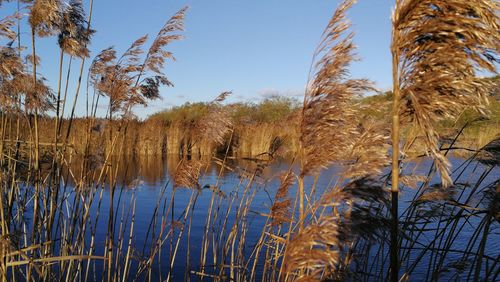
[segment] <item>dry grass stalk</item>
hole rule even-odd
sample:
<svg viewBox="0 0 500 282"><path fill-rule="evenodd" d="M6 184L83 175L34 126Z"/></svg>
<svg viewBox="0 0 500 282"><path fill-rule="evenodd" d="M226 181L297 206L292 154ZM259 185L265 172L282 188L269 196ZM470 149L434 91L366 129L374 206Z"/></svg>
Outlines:
<svg viewBox="0 0 500 282"><path fill-rule="evenodd" d="M334 270L339 260L339 252L337 246L339 245L338 236L338 218L331 216L325 216L318 219L318 223L309 225L300 232L288 243L286 250L284 259L285 267L285 271L292 280L307 281L313 280L318 281L322 279L325 275Z"/></svg>
<svg viewBox="0 0 500 282"><path fill-rule="evenodd" d="M147 54L147 58L144 63L145 68L159 75L163 75L162 69L164 68L165 63L166 59L174 59L172 53L165 50L164 49L167 45L174 41L182 40L183 36L176 33L184 30L184 20L187 7L185 7L180 10L173 16L169 20L159 32L157 36L151 46Z"/></svg>
<svg viewBox="0 0 500 282"><path fill-rule="evenodd" d="M194 126L193 140L189 145L185 143L185 146L190 146L189 151L191 151L193 145L197 144L204 141L208 141L211 147L216 144L224 144L226 134L232 129L232 123L226 110L220 104L232 92L223 92L210 104L210 108L208 114ZM182 186L192 188L199 188L198 179L200 175L202 166L207 164L198 160L188 160L186 155L177 168L174 178L174 182L176 186Z"/></svg>
<svg viewBox="0 0 500 282"><path fill-rule="evenodd" d="M371 83L365 79L351 79L348 70L350 64L355 58L355 47L352 41L354 34L350 33L344 35L351 26L345 16L346 12L356 1L344 1L337 9L324 32L323 37L314 56L314 69L306 90L300 124L300 143L301 173L299 177L299 203L300 225L304 223L305 218L304 209L304 176L317 173L334 163L345 165L345 171L343 177L355 179L380 173L383 167L388 163L387 154L388 135L382 122L375 122L360 114L361 107L353 101L369 90L374 90Z"/></svg>
<svg viewBox="0 0 500 282"><path fill-rule="evenodd" d="M2 111L9 112L15 112L19 110L19 99L21 87L25 81L21 83L21 77L25 77L24 70L24 64L15 49L8 47L0 47L0 79L1 83L0 88L0 104L2 108Z"/></svg>
<svg viewBox="0 0 500 282"><path fill-rule="evenodd" d="M15 16L9 16L0 20L0 37L4 37L10 40L15 40L18 34L14 31L12 29L16 23L16 19L20 16L16 15L13 15Z"/></svg>
<svg viewBox="0 0 500 282"><path fill-rule="evenodd" d="M467 108L473 108L480 112L484 112L491 85L485 80L478 79L477 74L484 71L496 72L496 56L500 48L500 40L498 12L498 4L493 1L484 0L476 1L457 0L447 1L413 0L402 0L397 3L393 18L393 34L392 51L397 64L397 75L400 107L399 114L404 118L403 122L410 122L417 136L422 136L428 153L436 162L437 168L441 175L443 185L446 186L452 183L449 173L450 164L446 158L439 150L439 134L435 129L436 122L448 118L456 119Z"/></svg>
<svg viewBox="0 0 500 282"><path fill-rule="evenodd" d="M361 120L366 120L358 125L356 133L351 136L353 142L350 147L345 148L345 150L349 155L345 156L346 160L339 162L345 166L345 170L342 175L346 178L351 180L363 178L368 176L381 175L382 169L388 165L390 159L388 154L389 142L389 137L388 124L383 121L376 121L369 117L362 117Z"/></svg>
<svg viewBox="0 0 500 282"><path fill-rule="evenodd" d="M313 58L320 57L312 71L313 78L309 81L306 91L300 124L301 158L302 156L301 174L305 175L318 172L322 169L328 167L333 161L342 159L341 155L352 143L352 135L357 129L356 112L353 106L352 99L371 89L371 84L365 79L349 79L348 67L354 58L354 44L352 43L353 33L344 35L351 25L345 18L345 13L356 1L349 0L342 3L335 12L323 34L323 38Z"/></svg>
<svg viewBox="0 0 500 282"><path fill-rule="evenodd" d="M171 42L183 38L175 32L183 30L183 22L186 8L183 8L172 17L161 30L158 34L148 51L143 62L141 64L141 56L144 52L143 47L147 40L148 36L146 35L139 38L117 59L116 52L112 47L104 50L95 58L90 71L90 75L94 86L101 94L109 97L110 101L110 113L121 112L123 117L128 117L130 113L130 109L135 105L147 105L147 101L160 98L159 89L161 85L173 86L160 69L162 69L166 59L173 58L171 53L163 49ZM142 79L143 76L148 75L148 70L154 73Z"/></svg>
<svg viewBox="0 0 500 282"><path fill-rule="evenodd" d="M96 32L88 27L88 23L85 17L85 14L81 0L71 0L68 6L62 12L60 21L58 24L59 29L58 42L61 49L66 53L73 56L82 58L89 56L89 51L87 47L90 42L92 34Z"/></svg>
<svg viewBox="0 0 500 282"><path fill-rule="evenodd" d="M198 183L203 163L198 160L191 160L183 159L177 168L175 174L173 178L174 182L174 187L182 187L194 189L201 189L199 182Z"/></svg>
<svg viewBox="0 0 500 282"><path fill-rule="evenodd" d="M0 93L4 94L1 99L2 106L6 109L19 110L19 102L21 97L24 106L24 110L30 113L36 110L43 112L53 108L54 97L55 97L53 92L46 84L46 80L43 78L38 78L35 84L33 82L33 75L29 72L24 70L22 65L19 64L20 60L15 55L11 54L12 57L6 60L1 69L6 72L1 74L2 83L0 87ZM12 73L9 76L8 72Z"/></svg>
<svg viewBox="0 0 500 282"><path fill-rule="evenodd" d="M33 30L37 35L42 37L47 36L54 35L57 31L58 26L61 21L61 17L62 3L60 0L34 0L30 8L29 22Z"/></svg>
<svg viewBox="0 0 500 282"><path fill-rule="evenodd" d="M220 145L224 144L226 135L231 129L233 125L230 115L227 108L222 107L221 103L230 95L233 93L229 91L225 91L220 94L210 103L208 113L199 123L195 125L193 137L195 143L201 142L204 140L210 140L211 143Z"/></svg>
<svg viewBox="0 0 500 282"><path fill-rule="evenodd" d="M270 214L271 218L271 225L274 226L280 225L284 223L290 223L292 216L291 206L292 202L288 195L289 190L294 183L296 178L295 173L289 171L280 175L280 185L277 191L275 196L275 200L271 208Z"/></svg>
<svg viewBox="0 0 500 282"><path fill-rule="evenodd" d="M354 103L354 98L360 97L364 92L373 89L370 82L364 79L349 79L348 67L354 58L353 33L343 36L350 26L344 14L356 1L344 1L335 12L326 29L314 57L321 57L315 64L313 75L306 90L300 125L301 159L301 173L299 177L299 230L286 249L284 261L286 272L295 271L296 278L307 279L322 279L326 275L330 276L338 269L340 241L338 232L340 223L351 230L359 230L371 214L365 212L363 204L356 204L354 212L352 206L341 213L336 209L347 201L350 206L359 199L378 203L380 199L376 196L383 192L379 184L372 189L360 189L366 187L371 187L367 177L379 174L388 163L388 134L385 124L368 119L359 113L360 107ZM303 228L306 215L303 210L304 192L304 176L319 173L321 169L329 166L334 162L343 165L345 170L342 176L347 179L351 179L351 185L346 187L346 192L339 186L323 195L318 204L332 210L331 214L322 214L312 223ZM349 193L354 184L361 190ZM344 235L344 241L353 237ZM318 208L311 209L313 215ZM365 185L356 185L362 182Z"/></svg>

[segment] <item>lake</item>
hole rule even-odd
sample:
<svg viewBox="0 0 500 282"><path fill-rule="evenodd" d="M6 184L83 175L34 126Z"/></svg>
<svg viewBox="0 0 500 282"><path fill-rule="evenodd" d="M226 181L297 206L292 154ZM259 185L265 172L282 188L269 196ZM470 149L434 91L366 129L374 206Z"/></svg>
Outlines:
<svg viewBox="0 0 500 282"><path fill-rule="evenodd" d="M148 278L155 281L169 278L175 281L208 279L223 274L225 278L267 280L277 279L269 273L272 268L263 257L269 255L259 243L264 230L269 230L268 216L280 183L280 175L290 169L298 173L298 165L285 158L271 163L249 159L227 159L225 168L221 170L220 161L212 161L210 165L203 167L200 179L200 189L174 188L172 182L179 159L175 155L162 158L145 156L141 157L124 157L118 175L113 203L115 212L115 245L122 248L120 261L129 264L130 279L142 280ZM474 209L465 209L470 214L459 224L450 224L449 229L455 228L449 245L444 235L437 243L435 227L444 227L438 216L433 222L404 225L401 220L400 226L407 236L400 253L403 257L401 275L411 268L410 280L415 281L434 279L455 280L466 279L469 272L460 272L461 265L466 264L468 260L463 260L465 251L477 248L480 240L469 246L470 239L478 236L477 230L484 227L482 213L474 214ZM476 192L500 179L500 169L473 162L462 165L467 160L457 157L451 157L457 185L461 185L454 197L460 203L470 196L471 187L480 180ZM93 190L96 199L91 203L89 229L85 234L88 247L94 240L95 248L94 255L105 255L111 194L109 187ZM362 260L371 274L362 276L363 280L385 280L388 272L388 241L369 242L368 256ZM486 262L483 271L499 270L500 242L498 221L492 220L484 255ZM333 166L322 172L317 179L310 177L305 180L306 193L316 180L317 191L312 197L319 198L321 192L332 187L339 175L340 167ZM419 190L405 187L401 190L399 215L407 215L409 205ZM426 175L431 167L431 162L424 160L405 164L405 172ZM102 280L103 261L96 260L89 265L89 279ZM68 216L71 206L70 200L77 194L70 187L74 185L69 178L66 190ZM470 197L468 205L481 210L481 197ZM148 269L138 262L150 256L155 249L153 262ZM439 251L433 252L431 247L438 249L439 246L448 246L448 252ZM296 188L294 185L288 193L291 198L295 198ZM428 270L439 265L439 272L429 274ZM429 229L420 233L410 229L418 227ZM230 268L231 263L246 270L240 271ZM260 259L255 262L256 250L260 250ZM78 161L74 161L75 167L73 173L78 173ZM423 206L413 210L417 213L427 208ZM133 218L133 234L130 238L132 214ZM128 263L125 255L130 244ZM419 244L412 244L410 238L416 239ZM255 267L255 277L249 272ZM208 217L210 221L210 227L206 229ZM205 267L200 266L204 259ZM217 191L212 187L221 187ZM265 268L266 274L261 276Z"/></svg>

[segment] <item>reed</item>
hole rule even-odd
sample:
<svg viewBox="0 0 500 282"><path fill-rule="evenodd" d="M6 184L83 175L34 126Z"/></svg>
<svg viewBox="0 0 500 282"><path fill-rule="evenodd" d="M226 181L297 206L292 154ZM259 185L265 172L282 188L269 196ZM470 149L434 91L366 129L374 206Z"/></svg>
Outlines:
<svg viewBox="0 0 500 282"><path fill-rule="evenodd" d="M445 118L456 119L465 109L470 108L483 112L488 101L487 97L491 89L491 84L477 78L476 73L482 71L495 72L495 55L498 51L499 42L497 13L498 9L492 1L480 1L476 3L470 3L466 1L408 1L397 1L393 16L393 28L391 50L393 58L393 157L392 164L393 232L391 252L392 281L398 281L397 244L397 205L399 178L400 115L413 126L409 138L409 145L418 137L422 138L427 154L433 158L444 188L453 183L449 175L450 164L440 150L439 137L435 124Z"/></svg>
<svg viewBox="0 0 500 282"><path fill-rule="evenodd" d="M117 239L117 258L113 261L113 246L116 221L112 216L115 212L112 198L109 220L109 248L103 256L84 255L93 252L93 245L86 247L86 231L89 227L90 206L98 189L104 189L104 179L109 177L110 186L114 189L118 163L110 168L101 164L89 151L91 140L103 140L103 130L96 129L93 119L88 131L83 130L78 133L85 142L77 144L83 147L66 150L71 146L71 134L74 130L74 112L80 84L78 83L77 92L63 138L59 137L63 128L64 105L66 98L61 104L62 82L62 69L64 54L82 58L80 78L83 72L84 59L89 53L87 46L93 32L90 28L90 16L86 20L81 1L72 1L67 6L58 1L35 1L29 4L29 24L32 30L32 54L25 63L20 59L21 48L17 51L9 46L1 49L7 60L2 60L2 90L10 100L2 100L2 113L12 108L10 120L17 116L18 124L14 135L11 127L7 128L7 118L2 118L2 151L18 158L18 162L29 164L27 170L20 170L10 165L7 170L12 178L1 183L13 183L9 191L2 189L2 238L6 240L6 249L17 246L27 249L21 253L30 261L11 262L19 255L5 256L2 265L2 277L24 275L27 280L60 278L71 279L83 273L82 260L88 260L87 277L91 259L107 259L108 280L116 280L121 274L120 259L128 218L123 212ZM181 24L185 10L181 10L161 31L147 54L145 61L136 68L137 89L147 99L155 97L154 92L160 83L167 83L159 69L171 55L163 49L170 42L180 38L174 33L182 28ZM37 36L43 37L57 35L60 49L60 67L57 97L52 105L54 95L37 72L38 59L35 46ZM84 153L84 161L79 174L67 166L80 148ZM108 135L110 139L108 151L103 153L104 163L113 161L113 148L119 144L111 129ZM17 239L13 242L8 234L20 228L32 228L31 236L25 232L24 242ZM2 36L22 36L12 32L11 28L16 22L9 18L2 22ZM48 130L52 125L53 138L45 135L46 143L40 141L40 121L45 123ZM32 212L19 210L16 206L21 202L31 203ZM120 100L127 105L120 108L130 108L137 102L134 97ZM71 181L78 196L74 197L67 193L67 181ZM54 104L55 118L46 120L42 114L51 109ZM124 57L134 61L139 52L132 48ZM3 150L5 141L15 136L14 146ZM35 216L32 224L23 220L25 211ZM74 203L66 213L62 207L68 198ZM50 265L56 262L60 265L61 273L55 273ZM20 217L6 216L3 211L19 213ZM60 246L53 243L54 238L62 238ZM148 70L156 74L153 80L147 74ZM126 276L128 271L127 263L123 268ZM19 122L24 116L28 124ZM22 270L22 265L27 265L26 272ZM129 94L127 90L116 95ZM100 205L102 198L102 191L98 200ZM91 72L97 77L94 66ZM138 81L143 74L146 78ZM112 112L109 120L113 123ZM25 137L22 132L30 132ZM53 150L43 149L52 146ZM90 2L90 14L93 9ZM29 247L28 240L34 247ZM88 123L83 119L82 125ZM20 108L17 104L25 106Z"/></svg>
<svg viewBox="0 0 500 282"><path fill-rule="evenodd" d="M93 31L91 24L93 2L18 1L18 11L27 8L28 39L20 31L22 13L0 20L0 40L19 42L0 47L0 214L0 280L101 280L114 281L143 280L329 281L334 280L376 281L421 279L435 281L442 279L497 281L500 274L498 255L491 247L499 220L499 137L493 125L497 124L497 79L477 78L478 71L496 71L495 62L499 44L497 7L489 1L397 1L393 19L394 90L390 93L364 98L365 93L376 91L368 80L351 78L349 67L356 58L352 30L346 14L356 1L344 0L333 14L316 49L302 105L291 99L273 97L258 103L224 103L231 92L224 92L209 102L182 105L140 121L132 115L134 107L160 97L160 86L173 86L162 70L173 56L168 50L171 43L181 39L186 7L171 17L148 46L148 36L139 37L122 55L113 48L104 49L92 60L88 73L84 68ZM51 90L39 70L41 62L36 44L41 36L58 38L54 51L59 55L56 91ZM141 218L139 211L141 185L162 182L148 218ZM85 92L87 105L85 118L74 115L84 73L88 78ZM73 102L66 106L72 61L80 60ZM107 103L106 117L98 117L96 109ZM292 160L275 172L283 158ZM136 234L145 234L141 243L135 239ZM392 119L387 117L392 101ZM399 196L407 200L400 206Z"/></svg>

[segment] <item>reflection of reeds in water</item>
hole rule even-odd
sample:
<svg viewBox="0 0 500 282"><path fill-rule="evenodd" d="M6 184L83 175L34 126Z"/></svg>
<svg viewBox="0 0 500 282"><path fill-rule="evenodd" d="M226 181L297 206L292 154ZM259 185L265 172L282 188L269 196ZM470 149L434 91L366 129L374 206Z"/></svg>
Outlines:
<svg viewBox="0 0 500 282"><path fill-rule="evenodd" d="M174 160L172 159L178 159L177 156L171 156L168 158L168 162L163 158L157 156L143 155L136 156L134 155L122 155L113 157L113 162L119 162L124 164L122 168L118 170L116 175L118 183L122 183L133 188L136 188L132 185L134 181L139 179L147 184L153 185L164 179L165 173L169 171L169 166ZM64 167L63 175L69 174L71 169L71 174L80 175L101 169L104 161L102 156L90 155L86 161L90 166L86 168L82 168L81 163L85 160L80 156L75 156L68 168ZM68 181L72 185L76 184L73 178L69 178L64 181ZM93 175L88 173L87 177L91 177ZM94 181L98 179L88 179ZM116 159L120 157L120 161Z"/></svg>

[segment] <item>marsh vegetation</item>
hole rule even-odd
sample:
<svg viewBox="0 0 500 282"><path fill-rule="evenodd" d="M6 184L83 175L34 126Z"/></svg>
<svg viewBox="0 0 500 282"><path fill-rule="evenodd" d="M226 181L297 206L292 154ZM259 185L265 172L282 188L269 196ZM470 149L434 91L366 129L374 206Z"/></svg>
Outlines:
<svg viewBox="0 0 500 282"><path fill-rule="evenodd" d="M274 96L259 103L225 103L231 92L216 94L211 102L186 104L137 120L133 108L159 98L162 87L174 87L163 71L173 58L169 45L182 39L187 8L179 9L152 38L141 36L121 53L111 46L91 58L92 20L93 1L26 0L17 2L18 13L0 20L0 151L2 155L0 162L0 276L3 281L67 280L148 281L208 280L265 281L367 281L450 280L497 281L500 274L500 240L498 234L500 219L500 117L497 69L500 40L497 1L429 0L397 0L392 21L393 90L382 94L369 79L351 77L349 66L357 58L350 23L346 15L355 0L342 1L327 24L315 53L303 101ZM41 62L36 42L45 37L56 37L59 68L56 89L51 89L38 69ZM76 117L75 112L79 98L86 102L85 116ZM98 116L97 109L106 104L106 115ZM75 89L68 87L76 71ZM0 5L14 5L16 1L0 1ZM86 60L91 60L90 69L85 69ZM22 25L30 34L19 32Z"/></svg>

